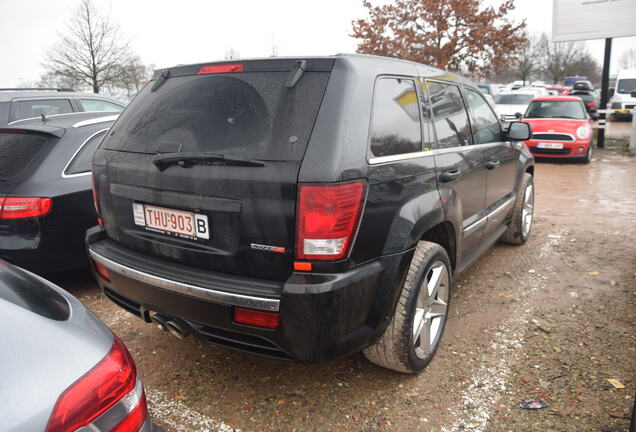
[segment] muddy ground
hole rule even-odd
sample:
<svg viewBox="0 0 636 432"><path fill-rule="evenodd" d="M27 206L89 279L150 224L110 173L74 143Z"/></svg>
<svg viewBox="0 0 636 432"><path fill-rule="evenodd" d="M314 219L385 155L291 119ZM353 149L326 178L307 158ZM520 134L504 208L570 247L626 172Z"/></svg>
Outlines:
<svg viewBox="0 0 636 432"><path fill-rule="evenodd" d="M449 324L436 357L419 376L404 376L372 365L359 354L329 363L311 365L269 360L208 345L191 338L179 340L117 308L101 295L95 283L81 274L57 278L57 282L81 299L124 340L134 357L146 388L154 420L169 432L240 431L609 431L626 431L636 388L636 159L617 153L597 151L591 165L537 162L535 175L536 193L535 223L530 241L522 247L496 245L473 266L454 281ZM518 408L520 400L531 397L542 397L550 407L532 412ZM626 388L616 389L606 379L617 378Z"/></svg>

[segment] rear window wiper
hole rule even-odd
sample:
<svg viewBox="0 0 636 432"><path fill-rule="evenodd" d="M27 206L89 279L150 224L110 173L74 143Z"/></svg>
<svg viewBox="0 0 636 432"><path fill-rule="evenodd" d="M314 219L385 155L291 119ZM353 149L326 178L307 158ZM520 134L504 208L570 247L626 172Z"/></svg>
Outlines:
<svg viewBox="0 0 636 432"><path fill-rule="evenodd" d="M237 158L223 155L222 154L182 152L178 153L160 154L153 157L152 161L159 170L162 171L167 167L174 164L185 167L195 164L207 164L212 165L216 163L219 164L244 166L261 167L266 166L263 162L255 160Z"/></svg>

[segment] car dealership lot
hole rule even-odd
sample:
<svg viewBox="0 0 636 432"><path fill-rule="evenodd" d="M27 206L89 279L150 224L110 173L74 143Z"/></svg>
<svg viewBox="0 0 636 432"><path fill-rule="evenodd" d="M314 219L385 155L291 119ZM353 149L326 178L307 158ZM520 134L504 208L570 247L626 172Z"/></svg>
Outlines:
<svg viewBox="0 0 636 432"><path fill-rule="evenodd" d="M130 315L108 301L98 290L96 283L82 273L61 276L53 280L79 298L121 337L131 351L147 391L151 411L156 422L168 431L293 430L542 430L626 430L635 388L636 364L636 225L636 160L617 153L597 150L591 165L537 162L536 168L536 222L528 244L519 248L498 244L454 282L450 318L440 350L428 367L417 376L401 375L372 365L360 354L324 364L302 364L265 359L203 344L192 337L180 340ZM520 399L542 396L550 406L537 412L518 409ZM615 390L606 379L616 378L627 388Z"/></svg>

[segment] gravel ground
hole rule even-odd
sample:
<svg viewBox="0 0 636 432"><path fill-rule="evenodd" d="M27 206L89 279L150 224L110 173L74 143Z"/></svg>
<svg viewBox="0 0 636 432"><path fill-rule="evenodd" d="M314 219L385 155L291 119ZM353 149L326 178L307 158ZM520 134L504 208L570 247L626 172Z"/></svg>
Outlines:
<svg viewBox="0 0 636 432"><path fill-rule="evenodd" d="M522 247L496 245L473 266L454 281L450 318L442 344L434 360L419 376L405 376L375 367L358 354L337 361L312 365L270 360L207 345L190 338L179 340L117 308L101 295L95 283L83 274L60 276L55 281L81 299L125 341L136 361L146 389L153 418L169 432L240 431L613 431L627 431L636 384L636 159L606 151L597 151L590 165L538 162L535 170L536 198L535 223L530 241ZM540 396L550 407L533 411L519 409L520 400ZM607 379L618 379L626 388L616 390Z"/></svg>

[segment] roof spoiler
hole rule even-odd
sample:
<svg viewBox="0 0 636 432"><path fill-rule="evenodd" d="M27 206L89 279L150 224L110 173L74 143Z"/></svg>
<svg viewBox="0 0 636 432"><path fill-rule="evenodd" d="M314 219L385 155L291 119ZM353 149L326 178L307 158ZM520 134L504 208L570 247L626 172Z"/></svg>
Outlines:
<svg viewBox="0 0 636 432"><path fill-rule="evenodd" d="M68 88L60 87L61 88L53 87L37 87L33 88L0 88L0 91L48 91L69 92L73 92L76 91L72 88Z"/></svg>
<svg viewBox="0 0 636 432"><path fill-rule="evenodd" d="M15 127L8 127L0 128L0 133L9 132L35 132L48 134L56 137L61 138L65 134L66 130L63 128L52 126L46 125L42 125L24 124L26 125Z"/></svg>

